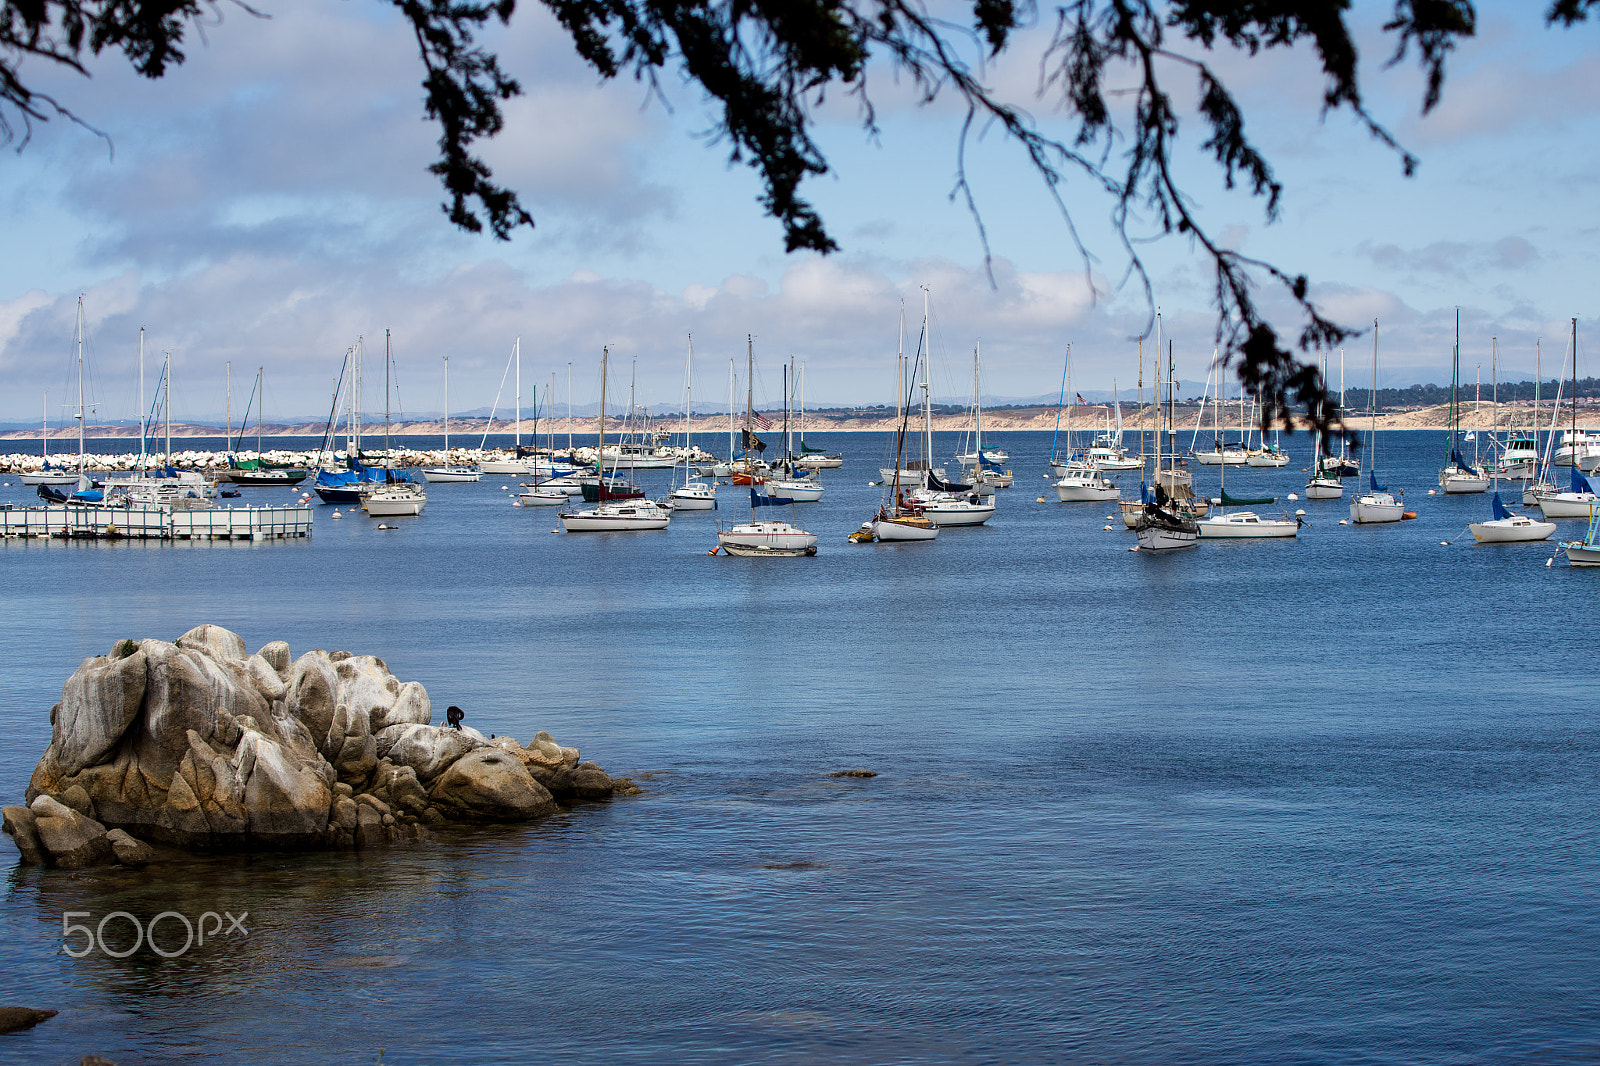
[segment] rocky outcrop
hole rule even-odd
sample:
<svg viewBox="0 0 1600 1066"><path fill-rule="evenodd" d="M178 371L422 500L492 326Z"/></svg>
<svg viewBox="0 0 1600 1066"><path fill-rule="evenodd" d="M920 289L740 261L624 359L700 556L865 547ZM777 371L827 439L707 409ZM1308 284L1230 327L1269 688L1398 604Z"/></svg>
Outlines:
<svg viewBox="0 0 1600 1066"><path fill-rule="evenodd" d="M157 856L147 842L197 849L356 847L412 842L451 822L524 821L547 816L566 804L637 792L541 731L525 747L513 739L431 724L431 702L422 684L399 681L379 657L313 650L293 659L288 644L275 640L251 655L237 633L203 624L172 642L119 640L108 655L87 659L63 686L62 699L51 711L52 739L29 781L28 807L4 807L4 826L27 863L68 867L110 862L141 866Z"/></svg>

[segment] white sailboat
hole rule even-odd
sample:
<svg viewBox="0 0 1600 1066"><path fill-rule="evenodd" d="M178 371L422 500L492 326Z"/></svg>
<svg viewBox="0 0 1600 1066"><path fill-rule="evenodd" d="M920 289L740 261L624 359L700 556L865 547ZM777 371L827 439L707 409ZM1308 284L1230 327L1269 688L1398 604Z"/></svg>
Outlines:
<svg viewBox="0 0 1600 1066"><path fill-rule="evenodd" d="M691 452L692 360L692 335L689 336L686 361L683 457L684 481L682 485L674 485L669 494L669 503L674 511L711 510L716 507L716 486L714 482L704 481L694 474L689 459ZM674 482L676 482L676 468L674 468Z"/></svg>
<svg viewBox="0 0 1600 1066"><path fill-rule="evenodd" d="M370 482L362 486L360 499L363 510L369 517L415 517L421 514L427 502L427 496L423 485L404 477L396 477L388 465L391 455L391 413L390 409L392 356L390 341L390 331L386 329L385 362L385 479L381 482Z"/></svg>
<svg viewBox="0 0 1600 1066"><path fill-rule="evenodd" d="M76 484L79 480L79 473L65 470L64 468L51 468L48 459L48 390L44 394L44 411L41 434L43 464L41 470L34 472L25 472L20 475L21 484L29 486L47 485L54 486Z"/></svg>
<svg viewBox="0 0 1600 1066"><path fill-rule="evenodd" d="M1285 513L1281 518L1265 517L1251 510L1228 511L1224 509L1217 514L1197 521L1199 537L1209 539L1242 539L1291 538L1296 536L1302 522L1297 518L1291 518ZM1274 498L1233 499L1226 491L1226 471L1228 463L1220 469L1220 495L1217 502L1224 508L1230 505L1253 506L1274 503Z"/></svg>
<svg viewBox="0 0 1600 1066"><path fill-rule="evenodd" d="M804 438L805 422L804 400L805 396L805 362L800 363L799 392L799 439L800 455L795 460L796 466L812 469L835 469L841 467L844 461L841 454L828 454L825 449L818 449L809 447Z"/></svg>
<svg viewBox="0 0 1600 1066"><path fill-rule="evenodd" d="M755 515L759 508L795 503L792 498L772 494L771 489L774 482L769 480L767 484L768 493L758 492L754 485L749 488L750 519L746 522L732 524L718 530L719 549L729 555L745 557L795 557L816 555L817 536L789 522L775 519L757 519ZM747 339L747 425L753 417L753 339Z"/></svg>
<svg viewBox="0 0 1600 1066"><path fill-rule="evenodd" d="M520 432L520 336L515 341L511 360L515 365L514 398L514 448L512 458L479 462L482 473L521 476L532 472L528 462L521 457ZM500 394L498 390L479 450L481 457L488 433L492 427L494 414ZM537 444L537 432L535 428L535 444ZM535 406L537 407L536 388L535 390ZM504 383L503 373L502 388Z"/></svg>
<svg viewBox="0 0 1600 1066"><path fill-rule="evenodd" d="M1497 491L1491 497L1493 520L1469 524L1469 529L1476 543L1503 543L1541 541L1549 538L1557 530L1554 522L1537 522L1524 515L1510 513L1504 506Z"/></svg>
<svg viewBox="0 0 1600 1066"><path fill-rule="evenodd" d="M445 465L438 467L422 468L422 476L430 483L456 483L477 482L481 480L481 470L475 466L451 465L449 439L450 433L448 357L444 357L444 378L445 386L444 409L444 449Z"/></svg>
<svg viewBox="0 0 1600 1066"><path fill-rule="evenodd" d="M1378 323L1375 319L1373 334L1373 371L1372 384L1369 390L1369 429L1367 446L1369 491L1357 495L1350 505L1350 521L1359 524L1377 524L1400 522L1405 515L1403 501L1376 481L1377 457L1377 435L1375 417L1375 399L1378 380Z"/></svg>
<svg viewBox="0 0 1600 1066"><path fill-rule="evenodd" d="M1600 566L1600 510L1596 510L1590 521L1583 540L1563 542L1560 547L1567 555L1569 564L1573 566Z"/></svg>
<svg viewBox="0 0 1600 1066"><path fill-rule="evenodd" d="M1459 372L1460 371L1459 308L1456 315L1456 339L1453 351L1453 371L1449 412L1449 451L1446 466L1439 471L1438 483L1445 494L1474 494L1487 492L1490 482L1488 474L1475 463L1469 463L1460 452Z"/></svg>
<svg viewBox="0 0 1600 1066"><path fill-rule="evenodd" d="M1577 464L1569 466L1569 489L1559 492L1551 490L1535 492L1536 502L1546 518L1566 519L1591 517L1600 501ZM1571 345L1573 353L1571 378L1573 390L1572 405L1572 439L1576 439L1576 415L1577 399L1576 372L1577 350L1576 317L1572 321Z"/></svg>
<svg viewBox="0 0 1600 1066"><path fill-rule="evenodd" d="M671 511L648 499L627 499L600 502L592 509L558 513L558 519L567 532L590 532L635 531L665 529L670 523ZM608 349L603 349L602 366L601 398L599 415L597 455L604 455L605 429L606 380L608 373ZM604 463L600 462L597 469L602 495L605 486Z"/></svg>
<svg viewBox="0 0 1600 1066"><path fill-rule="evenodd" d="M854 542L907 542L936 540L940 527L930 519L906 507L904 492L913 487L919 487L925 478L903 468L905 439L911 411L911 396L906 392L896 396L900 406L896 437L895 466L881 470L888 491L875 516L849 537ZM925 306L923 330L919 339L916 364L921 365L927 339L927 311L928 291L924 286ZM903 328L904 314L902 305L901 318L901 347L897 359L897 390L903 386L900 377L903 364ZM915 380L915 368L909 379Z"/></svg>

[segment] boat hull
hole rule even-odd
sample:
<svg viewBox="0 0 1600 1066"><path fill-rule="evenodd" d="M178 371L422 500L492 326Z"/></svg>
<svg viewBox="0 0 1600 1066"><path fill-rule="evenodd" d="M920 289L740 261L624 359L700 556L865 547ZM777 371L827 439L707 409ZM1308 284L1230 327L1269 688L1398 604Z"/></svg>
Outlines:
<svg viewBox="0 0 1600 1066"><path fill-rule="evenodd" d="M930 541L936 539L940 528L930 522L920 524L914 520L900 519L876 519L871 524L871 531L879 541L892 542Z"/></svg>
<svg viewBox="0 0 1600 1066"><path fill-rule="evenodd" d="M1600 566L1600 544L1589 545L1582 542L1566 542L1562 546L1567 555L1569 564L1573 566Z"/></svg>
<svg viewBox="0 0 1600 1066"><path fill-rule="evenodd" d="M728 554L743 556L794 557L816 554L817 535L781 521L759 521L734 525L718 533L719 546Z"/></svg>
<svg viewBox="0 0 1600 1066"><path fill-rule="evenodd" d="M76 484L79 480L79 474L73 473L40 472L38 473L25 473L20 475L22 484L28 486L48 485L53 486Z"/></svg>
<svg viewBox="0 0 1600 1066"><path fill-rule="evenodd" d="M1337 480L1330 478L1314 478L1308 482L1303 494L1307 499L1318 500L1343 498L1343 484Z"/></svg>
<svg viewBox="0 0 1600 1066"><path fill-rule="evenodd" d="M918 507L919 512L937 526L977 526L986 523L997 511L992 497L985 497L986 503L956 502L935 502L924 504Z"/></svg>
<svg viewBox="0 0 1600 1066"><path fill-rule="evenodd" d="M1488 490L1491 480L1486 476L1462 473L1460 474L1442 474L1440 478L1440 484L1444 494L1481 494Z"/></svg>
<svg viewBox="0 0 1600 1066"><path fill-rule="evenodd" d="M1404 504L1386 496L1367 495L1359 497L1351 502L1350 509L1351 521L1361 524L1399 523L1404 515Z"/></svg>
<svg viewBox="0 0 1600 1066"><path fill-rule="evenodd" d="M1240 539L1291 538L1297 536L1299 524L1291 520L1262 519L1253 512L1236 512L1206 519L1197 523L1200 537L1207 539Z"/></svg>
<svg viewBox="0 0 1600 1066"><path fill-rule="evenodd" d="M522 506L564 506L570 502L570 497L560 492L553 492L538 491L517 494L517 499Z"/></svg>
<svg viewBox="0 0 1600 1066"><path fill-rule="evenodd" d="M643 507L623 505L615 505L588 511L559 513L558 518L567 532L601 532L658 530L668 528L671 513L655 506Z"/></svg>
<svg viewBox="0 0 1600 1066"><path fill-rule="evenodd" d="M1115 500L1120 497L1120 490L1115 484L1102 479L1064 478L1056 482L1055 489L1061 502L1099 502Z"/></svg>
<svg viewBox="0 0 1600 1066"><path fill-rule="evenodd" d="M524 461L484 461L479 468L483 474L504 474L516 476L526 476L532 472L528 463Z"/></svg>
<svg viewBox="0 0 1600 1066"><path fill-rule="evenodd" d="M477 482L481 480L482 472L476 468L465 468L443 467L441 468L424 468L421 472L423 477L430 483L460 483Z"/></svg>
<svg viewBox="0 0 1600 1066"><path fill-rule="evenodd" d="M1546 518L1568 519L1577 518L1590 518L1598 498L1592 494L1567 492L1538 496L1535 501Z"/></svg>
<svg viewBox="0 0 1600 1066"><path fill-rule="evenodd" d="M1540 541L1548 539L1557 530L1553 522L1537 522L1520 517L1468 524L1476 543L1507 543Z"/></svg>

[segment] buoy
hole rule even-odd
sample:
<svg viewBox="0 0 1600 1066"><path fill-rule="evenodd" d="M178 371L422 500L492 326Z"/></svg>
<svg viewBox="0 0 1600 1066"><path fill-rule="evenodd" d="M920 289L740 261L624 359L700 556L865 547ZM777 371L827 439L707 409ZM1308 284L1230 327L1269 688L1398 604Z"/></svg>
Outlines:
<svg viewBox="0 0 1600 1066"><path fill-rule="evenodd" d="M1301 517L1305 516L1307 512L1303 509L1298 509L1295 513L1297 517Z"/></svg>
<svg viewBox="0 0 1600 1066"><path fill-rule="evenodd" d="M1436 494L1436 490L1432 489L1428 489L1428 495L1434 495Z"/></svg>
<svg viewBox="0 0 1600 1066"><path fill-rule="evenodd" d="M1338 524L1342 526L1349 524L1347 519L1340 519Z"/></svg>
<svg viewBox="0 0 1600 1066"><path fill-rule="evenodd" d="M1129 548L1128 551L1135 552L1139 551L1139 547L1136 545Z"/></svg>
<svg viewBox="0 0 1600 1066"><path fill-rule="evenodd" d="M1300 498L1297 493L1291 493L1286 497L1290 502L1296 501Z"/></svg>
<svg viewBox="0 0 1600 1066"><path fill-rule="evenodd" d="M1108 515L1104 517L1106 521L1113 521L1115 516L1113 515Z"/></svg>
<svg viewBox="0 0 1600 1066"><path fill-rule="evenodd" d="M339 519L343 516L338 512L336 511L330 516L334 519Z"/></svg>
<svg viewBox="0 0 1600 1066"><path fill-rule="evenodd" d="M1402 520L1413 520L1418 517L1417 512L1402 512Z"/></svg>
<svg viewBox="0 0 1600 1066"><path fill-rule="evenodd" d="M712 549L706 554L709 556L713 556L717 555L720 548L720 544Z"/></svg>
<svg viewBox="0 0 1600 1066"><path fill-rule="evenodd" d="M502 491L508 491L508 486L502 485L501 490Z"/></svg>
<svg viewBox="0 0 1600 1066"><path fill-rule="evenodd" d="M1546 560L1545 567L1550 568L1553 562L1553 557Z"/></svg>
<svg viewBox="0 0 1600 1066"><path fill-rule="evenodd" d="M1113 526L1108 524L1103 527L1104 531L1113 531Z"/></svg>
<svg viewBox="0 0 1600 1066"><path fill-rule="evenodd" d="M1040 502L1041 503L1046 502L1046 498L1044 496L1040 496L1036 498L1036 502Z"/></svg>
<svg viewBox="0 0 1600 1066"><path fill-rule="evenodd" d="M1440 542L1441 546L1446 546L1450 545L1448 541L1442 541Z"/></svg>

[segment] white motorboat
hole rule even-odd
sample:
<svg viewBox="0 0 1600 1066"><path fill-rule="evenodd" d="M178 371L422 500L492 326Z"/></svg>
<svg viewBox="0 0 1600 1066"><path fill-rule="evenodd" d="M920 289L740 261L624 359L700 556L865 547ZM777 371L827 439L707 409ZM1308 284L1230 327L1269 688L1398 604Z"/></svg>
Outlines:
<svg viewBox="0 0 1600 1066"><path fill-rule="evenodd" d="M844 461L841 455L833 454L807 454L799 456L795 461L797 466L815 469L833 469L842 467ZM802 438L802 448L804 443Z"/></svg>
<svg viewBox="0 0 1600 1066"><path fill-rule="evenodd" d="M631 500L625 502L603 503L590 510L558 513L558 518L566 532L660 530L668 527L671 515L669 510L650 500Z"/></svg>
<svg viewBox="0 0 1600 1066"><path fill-rule="evenodd" d="M1530 479L1537 476L1540 459L1536 441L1532 435L1524 433L1512 437L1507 440L1501 455L1493 467L1493 475L1500 480L1515 480Z"/></svg>
<svg viewBox="0 0 1600 1066"><path fill-rule="evenodd" d="M898 469L894 467L880 468L879 472L883 482L887 484L898 483L901 488L920 488L926 486L929 473L941 481L946 480L944 466L930 468L924 460L915 460L906 468Z"/></svg>
<svg viewBox="0 0 1600 1066"><path fill-rule="evenodd" d="M1272 538L1295 537L1300 527L1300 520L1285 517L1281 519L1263 518L1250 510L1223 513L1197 522L1199 537L1204 538Z"/></svg>
<svg viewBox="0 0 1600 1066"><path fill-rule="evenodd" d="M420 473L430 483L456 483L477 482L481 480L482 471L479 467L463 466L447 466L443 467L423 468Z"/></svg>
<svg viewBox="0 0 1600 1066"><path fill-rule="evenodd" d="M818 481L806 479L787 479L770 477L765 479L764 486L768 496L781 498L795 502L818 502L821 498L826 487Z"/></svg>
<svg viewBox="0 0 1600 1066"><path fill-rule="evenodd" d="M1600 500L1593 491L1568 491L1564 492L1536 495L1537 505L1546 518L1563 519L1588 518L1594 513Z"/></svg>
<svg viewBox="0 0 1600 1066"><path fill-rule="evenodd" d="M408 480L377 484L370 492L362 493L361 504L363 510L371 517L419 516L428 499L422 486Z"/></svg>
<svg viewBox="0 0 1600 1066"><path fill-rule="evenodd" d="M908 508L932 521L936 526L975 526L985 524L996 513L996 503L993 495L984 496L977 493L922 493L913 493L908 502Z"/></svg>
<svg viewBox="0 0 1600 1066"><path fill-rule="evenodd" d="M625 466L631 470L654 469L670 469L684 460L675 450L660 447L652 443L624 442L616 447L606 449L602 454L603 461L614 469L619 469Z"/></svg>
<svg viewBox="0 0 1600 1066"><path fill-rule="evenodd" d="M1556 466L1574 466L1574 458L1580 469L1587 471L1595 469L1596 464L1600 464L1600 432L1586 427L1581 429L1575 425L1569 429L1561 431L1560 443L1556 449L1553 461Z"/></svg>
<svg viewBox="0 0 1600 1066"><path fill-rule="evenodd" d="M1100 502L1118 499L1120 491L1116 484L1104 477L1092 468L1070 463L1066 474L1053 484L1061 502Z"/></svg>
<svg viewBox="0 0 1600 1066"><path fill-rule="evenodd" d="M703 510L713 510L716 506L716 485L692 478L669 494L669 503L674 511Z"/></svg>
<svg viewBox="0 0 1600 1066"><path fill-rule="evenodd" d="M1497 491L1492 497L1492 510L1494 518L1489 521L1468 524L1476 543L1503 543L1541 541L1549 538L1557 530L1554 522L1536 522L1524 515L1508 513Z"/></svg>
<svg viewBox="0 0 1600 1066"><path fill-rule="evenodd" d="M818 536L781 520L753 520L749 522L735 524L718 532L719 547L728 555L747 557L782 557L815 556Z"/></svg>

